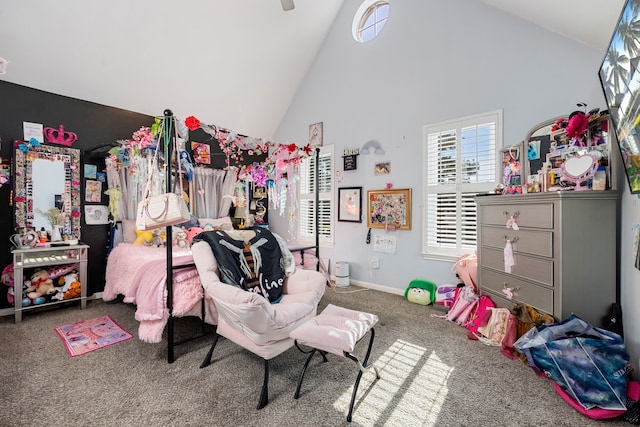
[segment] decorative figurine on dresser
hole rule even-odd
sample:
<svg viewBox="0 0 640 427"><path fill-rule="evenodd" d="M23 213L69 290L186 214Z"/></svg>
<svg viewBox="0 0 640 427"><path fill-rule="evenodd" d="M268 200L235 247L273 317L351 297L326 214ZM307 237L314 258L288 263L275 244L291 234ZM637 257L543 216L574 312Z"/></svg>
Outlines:
<svg viewBox="0 0 640 427"><path fill-rule="evenodd" d="M54 138L53 142L62 146L44 145L34 139L15 142L13 192L15 234L9 238L14 247L12 251L12 264L4 267L1 278L7 288L7 300L13 307L0 309L0 315L15 315L15 322L20 322L24 311L48 305L54 305L74 301L80 301L82 309L86 308L87 292L87 266L89 246L80 242L80 150L69 147L75 139L65 137L68 133L61 128L48 137Z"/></svg>
<svg viewBox="0 0 640 427"><path fill-rule="evenodd" d="M525 183L522 194L486 195L476 197L478 237L478 270L481 294L489 295L498 306L511 307L513 303L525 303L560 320L574 314L599 327L617 295L617 232L618 200L617 183L613 180L616 162L610 155L609 114L593 111L580 114L580 126L577 130L567 124L577 124L570 118L575 116L556 118L534 127L521 147L522 151L519 182Z"/></svg>

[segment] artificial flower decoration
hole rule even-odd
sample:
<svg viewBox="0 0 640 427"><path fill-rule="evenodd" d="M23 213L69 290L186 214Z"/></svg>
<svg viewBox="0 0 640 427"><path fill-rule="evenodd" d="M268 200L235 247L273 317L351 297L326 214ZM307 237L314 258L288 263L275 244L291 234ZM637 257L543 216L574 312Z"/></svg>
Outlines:
<svg viewBox="0 0 640 427"><path fill-rule="evenodd" d="M265 166L258 163L254 161L251 171L251 175L252 179L257 186L265 186L267 179L267 174L265 168Z"/></svg>
<svg viewBox="0 0 640 427"><path fill-rule="evenodd" d="M130 140L131 144L141 149L149 147L154 145L154 140L153 140L151 128L143 126L137 131L132 134L132 140Z"/></svg>
<svg viewBox="0 0 640 427"><path fill-rule="evenodd" d="M185 120L185 124L188 129L192 131L194 131L200 128L200 121L194 116L188 116Z"/></svg>
<svg viewBox="0 0 640 427"><path fill-rule="evenodd" d="M567 119L563 117L564 118L559 118L554 124L551 129L552 132L554 132L558 131L567 127L568 121Z"/></svg>
<svg viewBox="0 0 640 427"><path fill-rule="evenodd" d="M570 115L566 129L567 137L576 141L580 143L584 142L583 137L586 130L589 122L588 118L588 114L578 111L576 111Z"/></svg>

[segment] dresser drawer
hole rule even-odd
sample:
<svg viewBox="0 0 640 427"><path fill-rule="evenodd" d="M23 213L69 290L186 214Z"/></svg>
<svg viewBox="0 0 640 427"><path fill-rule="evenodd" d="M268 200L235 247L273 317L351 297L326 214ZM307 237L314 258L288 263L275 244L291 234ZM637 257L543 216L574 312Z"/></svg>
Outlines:
<svg viewBox="0 0 640 427"><path fill-rule="evenodd" d="M523 303L528 304L527 302L519 300L515 298L511 300L507 299L503 293L497 293L489 289L483 289L482 294L489 296L496 306L497 307L506 308L511 310L515 304L519 303ZM539 307L535 307L539 312L545 312ZM553 313L547 313L549 314L553 316Z"/></svg>
<svg viewBox="0 0 640 427"><path fill-rule="evenodd" d="M481 292L486 289L500 295L504 295L502 290L507 287L513 289L513 297L514 301L524 302L547 313L553 314L553 303L554 293L553 289L548 288L533 284L506 273L502 273L481 267L479 280Z"/></svg>
<svg viewBox="0 0 640 427"><path fill-rule="evenodd" d="M553 228L553 203L539 204L525 204L503 205L487 205L482 208L481 224L498 225L505 226L508 219L514 216L519 227L544 228L549 229Z"/></svg>
<svg viewBox="0 0 640 427"><path fill-rule="evenodd" d="M553 257L553 231L521 230L515 231L504 227L486 226L482 225L480 229L480 240L482 246L488 246L503 249L507 240L512 241L512 248L514 252L530 254L546 257Z"/></svg>
<svg viewBox="0 0 640 427"><path fill-rule="evenodd" d="M514 252L514 258L515 264L512 268L511 274L549 286L553 286L553 261L549 259L542 259ZM483 248L481 252L481 258L482 266L492 268L500 271L504 271L504 251L491 248Z"/></svg>

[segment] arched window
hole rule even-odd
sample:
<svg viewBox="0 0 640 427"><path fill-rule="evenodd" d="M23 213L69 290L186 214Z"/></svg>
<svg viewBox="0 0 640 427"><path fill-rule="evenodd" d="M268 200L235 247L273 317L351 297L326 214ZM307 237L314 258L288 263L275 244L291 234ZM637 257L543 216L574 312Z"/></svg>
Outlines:
<svg viewBox="0 0 640 427"><path fill-rule="evenodd" d="M371 40L379 34L387 21L389 13L389 6L388 1L374 0L365 0L358 9L354 17L352 28L353 36L355 40L363 43Z"/></svg>

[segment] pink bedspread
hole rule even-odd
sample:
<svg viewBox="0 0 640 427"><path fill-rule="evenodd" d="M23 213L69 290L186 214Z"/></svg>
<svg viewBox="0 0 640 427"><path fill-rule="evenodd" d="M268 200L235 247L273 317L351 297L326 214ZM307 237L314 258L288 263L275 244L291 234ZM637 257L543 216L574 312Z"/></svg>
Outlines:
<svg viewBox="0 0 640 427"><path fill-rule="evenodd" d="M123 295L124 302L137 304L135 316L140 323L138 334L141 340L155 343L161 341L163 331L169 316L169 312L166 306L167 291L165 286L166 274L166 249L122 243L113 249L109 255L106 268L106 281L102 299L106 301L114 300L118 295ZM173 317L200 315L200 302L203 296L202 286L195 266L175 270L173 277ZM173 248L173 265L178 266L192 263L193 259L189 250ZM207 309L207 322L212 323L209 309Z"/></svg>

